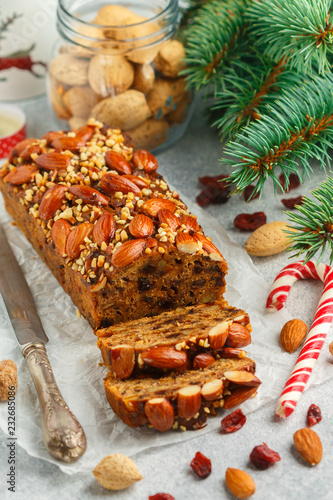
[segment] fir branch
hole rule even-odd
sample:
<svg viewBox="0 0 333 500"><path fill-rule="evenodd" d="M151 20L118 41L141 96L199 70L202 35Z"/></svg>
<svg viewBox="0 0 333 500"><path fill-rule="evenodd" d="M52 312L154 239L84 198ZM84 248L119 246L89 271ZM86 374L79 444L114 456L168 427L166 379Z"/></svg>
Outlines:
<svg viewBox="0 0 333 500"><path fill-rule="evenodd" d="M293 83L293 79L294 71L290 71L284 59L273 65L271 61L259 54L253 53L250 58L248 46L245 55L238 61L234 61L231 67L227 69L224 78L228 84L216 94L216 103L211 110L226 110L223 116L221 116L212 124L219 129L222 140L229 138L234 139L239 130L254 120L261 118L261 113L265 113L265 105L270 102L276 100L279 96L281 89L290 87Z"/></svg>
<svg viewBox="0 0 333 500"><path fill-rule="evenodd" d="M288 219L293 225L292 227L299 232L288 231L287 235L293 243L287 250L295 253L290 257L298 257L302 254L305 254L305 262L309 261L319 252L318 263L321 259L326 249L330 252L330 265L333 265L333 179L329 176L326 181L320 184L316 189L311 192L314 198L319 201L316 202L307 197L304 198L301 205L297 206L298 213L287 212Z"/></svg>
<svg viewBox="0 0 333 500"><path fill-rule="evenodd" d="M247 12L247 18L251 24L251 33L258 45L266 47L265 54L277 62L286 56L290 59L290 64L303 73L310 72L315 61L318 65L320 73L326 71L330 66L326 53L333 50L333 15L331 11L332 0L255 0Z"/></svg>
<svg viewBox="0 0 333 500"><path fill-rule="evenodd" d="M223 73L223 68L231 52L236 49L239 36L243 29L245 8L246 4L243 0L229 0L225 2L221 2L221 0L214 0L204 5L198 12L187 32L186 55L186 69L181 72L186 78L189 87L193 87L198 90L211 83L219 85L218 81L221 76L220 71Z"/></svg>
<svg viewBox="0 0 333 500"><path fill-rule="evenodd" d="M324 169L329 158L327 150L333 147L333 75L329 74L325 77L295 75L295 85L291 90L282 92L282 97L273 104L267 105L266 114L261 116L261 120L253 122L238 135L236 140L226 145L225 152L231 159L222 158L221 162L235 168L228 179L237 185L235 192L242 192L250 183L257 182L253 195L262 193L264 183L268 178L272 178L275 192L278 187L283 190L274 170L279 166L285 178L285 185L287 190L289 174L293 172L302 180L301 174L309 176L312 171L309 160L313 158L317 159Z"/></svg>

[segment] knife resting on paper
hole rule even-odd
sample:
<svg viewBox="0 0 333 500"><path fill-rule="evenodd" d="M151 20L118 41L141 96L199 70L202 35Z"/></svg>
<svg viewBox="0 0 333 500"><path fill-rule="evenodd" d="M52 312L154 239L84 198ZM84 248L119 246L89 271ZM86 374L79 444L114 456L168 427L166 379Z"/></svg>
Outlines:
<svg viewBox="0 0 333 500"><path fill-rule="evenodd" d="M86 438L82 427L65 402L56 383L46 350L45 345L48 341L36 309L34 301L26 281L6 238L5 233L0 223L0 290L18 341L22 348L22 353L25 358L36 389L41 409L42 431L45 446L50 455L59 460L69 463L76 461L86 451Z"/></svg>

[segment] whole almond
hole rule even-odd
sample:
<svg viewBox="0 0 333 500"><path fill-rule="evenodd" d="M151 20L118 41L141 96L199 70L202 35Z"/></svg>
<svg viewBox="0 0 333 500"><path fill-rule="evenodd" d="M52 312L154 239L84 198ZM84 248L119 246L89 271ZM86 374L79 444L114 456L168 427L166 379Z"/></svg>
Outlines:
<svg viewBox="0 0 333 500"><path fill-rule="evenodd" d="M175 414L174 409L170 402L164 398L155 398L146 402L144 410L147 417L151 425L158 430L162 432L169 430L173 426Z"/></svg>
<svg viewBox="0 0 333 500"><path fill-rule="evenodd" d="M235 348L239 348L247 346L251 343L251 335L248 329L244 326L239 323L234 323L229 327L228 337L226 342L226 346Z"/></svg>
<svg viewBox="0 0 333 500"><path fill-rule="evenodd" d="M332 341L329 345L329 350L332 356L333 356L333 343Z"/></svg>
<svg viewBox="0 0 333 500"><path fill-rule="evenodd" d="M144 362L150 366L157 368L162 368L175 369L180 367L185 364L187 360L187 356L186 352L182 351L177 351L174 347L162 346L158 346L150 349L141 353L141 358Z"/></svg>
<svg viewBox="0 0 333 500"><path fill-rule="evenodd" d="M15 146L11 151L8 158L8 163L12 163L15 158L20 155L22 151L32 144L35 143L39 142L38 139L34 138L27 138L29 139L25 139L17 144Z"/></svg>
<svg viewBox="0 0 333 500"><path fill-rule="evenodd" d="M196 232L199 231L200 227L196 219L195 218L184 214L181 218L181 225L185 225L186 229L191 230Z"/></svg>
<svg viewBox="0 0 333 500"><path fill-rule="evenodd" d="M89 186L81 185L73 185L69 188L69 192L78 198L83 200L83 202L91 205L98 206L106 206L110 203L108 197L104 195L95 189Z"/></svg>
<svg viewBox="0 0 333 500"><path fill-rule="evenodd" d="M229 409L235 406L238 406L251 397L254 396L257 391L258 387L257 385L253 387L249 386L241 386L238 388L232 391L230 395L226 396L224 399L224 404L223 408L225 409Z"/></svg>
<svg viewBox="0 0 333 500"><path fill-rule="evenodd" d="M62 132L49 131L41 137L41 140L45 140L47 145L49 146L51 145L53 140L65 134Z"/></svg>
<svg viewBox="0 0 333 500"><path fill-rule="evenodd" d="M132 171L130 163L126 160L122 154L111 150L112 151L107 151L105 155L105 160L106 164L111 170L115 170L120 174L127 174L131 175Z"/></svg>
<svg viewBox="0 0 333 500"><path fill-rule="evenodd" d="M227 486L233 495L240 499L246 499L253 495L255 491L256 487L254 482L252 478L249 474L244 471L237 469L232 468L228 468L225 475L225 479Z"/></svg>
<svg viewBox="0 0 333 500"><path fill-rule="evenodd" d="M20 153L20 157L24 162L27 161L27 162L31 160L31 155L36 154L38 155L42 153L42 151L41 147L37 144L33 144L28 146Z"/></svg>
<svg viewBox="0 0 333 500"><path fill-rule="evenodd" d="M311 465L314 466L318 464L321 461L323 452L321 441L317 433L313 430L309 428L303 428L297 431L296 431L293 437L294 443L297 450L305 461Z"/></svg>
<svg viewBox="0 0 333 500"><path fill-rule="evenodd" d="M306 335L307 331L307 326L302 320L298 319L294 319L287 322L283 327L281 331L280 337L280 341L282 346L284 350L290 353L294 352L300 345L304 339Z"/></svg>
<svg viewBox="0 0 333 500"><path fill-rule="evenodd" d="M135 464L131 459L124 455L116 453L106 457L97 465L93 471L93 473L98 482L105 488L111 490L121 490L127 488L136 482L141 480L142 478Z"/></svg>
<svg viewBox="0 0 333 500"><path fill-rule="evenodd" d="M70 233L67 239L66 248L66 253L70 259L76 259L80 254L81 250L80 246L83 245L85 238L90 236L93 230L93 224L89 223L82 223L74 227L74 228Z"/></svg>
<svg viewBox="0 0 333 500"><path fill-rule="evenodd" d="M151 218L143 214L137 214L131 221L129 225L129 231L134 237L139 238L147 238L153 234L154 228L154 224Z"/></svg>
<svg viewBox="0 0 333 500"><path fill-rule="evenodd" d="M93 241L101 246L104 241L107 245L114 236L116 229L116 224L113 215L110 213L104 213L97 221L94 227L92 235Z"/></svg>
<svg viewBox="0 0 333 500"><path fill-rule="evenodd" d="M139 257L142 253L146 247L147 243L145 239L136 239L127 241L114 251L111 262L114 266L122 268L131 263Z"/></svg>
<svg viewBox="0 0 333 500"><path fill-rule="evenodd" d="M57 138L52 141L52 145L54 148L58 148L62 150L67 150L72 152L73 153L79 153L81 147L85 146L86 142L79 137L62 136Z"/></svg>
<svg viewBox="0 0 333 500"><path fill-rule="evenodd" d="M210 366L215 363L215 358L209 353L199 353L194 357L193 362L193 369L200 369L205 368Z"/></svg>
<svg viewBox="0 0 333 500"><path fill-rule="evenodd" d="M157 215L159 220L161 224L166 224L174 231L176 231L180 226L180 221L170 210L166 209L160 209Z"/></svg>
<svg viewBox="0 0 333 500"><path fill-rule="evenodd" d="M34 165L21 165L21 166L12 170L5 178L5 182L7 182L16 185L21 185L30 182L35 175L37 174L38 170Z"/></svg>
<svg viewBox="0 0 333 500"><path fill-rule="evenodd" d="M248 254L256 256L268 256L276 254L285 250L291 242L284 231L287 230L289 231L293 229L286 223L282 221L275 221L263 225L254 231L250 236L245 244L245 249Z"/></svg>
<svg viewBox="0 0 333 500"><path fill-rule="evenodd" d="M155 217L157 216L159 211L162 209L167 209L171 211L173 213L175 212L177 208L176 204L172 201L167 199L161 198L150 198L152 199L147 200L142 207L150 216Z"/></svg>
<svg viewBox="0 0 333 500"><path fill-rule="evenodd" d="M123 194L127 194L131 192L137 195L141 195L141 192L137 185L128 179L121 175L111 174L113 173L108 173L102 176L100 185L102 190L106 192L111 194L117 192L122 192Z"/></svg>
<svg viewBox="0 0 333 500"><path fill-rule="evenodd" d="M94 128L93 126L85 125L79 127L75 130L76 138L80 138L81 140L86 142L90 140L94 134L95 133Z"/></svg>
<svg viewBox="0 0 333 500"><path fill-rule="evenodd" d="M135 166L139 169L143 169L146 173L150 173L156 171L158 168L158 164L157 160L154 155L153 156L150 152L143 149L138 149L140 150L135 151L132 160Z"/></svg>
<svg viewBox="0 0 333 500"><path fill-rule="evenodd" d="M138 176L129 174L125 174L121 177L128 179L140 188L147 188L148 186L143 177ZM147 180L149 180L148 178Z"/></svg>
<svg viewBox="0 0 333 500"><path fill-rule="evenodd" d="M66 170L69 165L70 165L71 161L71 157L65 154L54 152L46 153L39 156L35 159L35 163L40 167L46 170Z"/></svg>
<svg viewBox="0 0 333 500"><path fill-rule="evenodd" d="M63 258L66 254L66 247L67 239L70 233L71 225L67 220L63 219L59 219L53 223L51 233L51 237L56 248L60 254Z"/></svg>
<svg viewBox="0 0 333 500"><path fill-rule="evenodd" d="M42 200L39 207L39 216L41 220L48 220L54 215L57 210L61 208L65 194L68 189L68 187L64 185L59 184L54 186L47 190L43 196Z"/></svg>

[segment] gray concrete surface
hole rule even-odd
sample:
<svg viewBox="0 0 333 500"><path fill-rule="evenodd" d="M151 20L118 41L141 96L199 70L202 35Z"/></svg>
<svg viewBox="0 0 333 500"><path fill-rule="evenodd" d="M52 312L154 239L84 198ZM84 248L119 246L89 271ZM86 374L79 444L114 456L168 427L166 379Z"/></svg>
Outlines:
<svg viewBox="0 0 333 500"><path fill-rule="evenodd" d="M108 498L144 500L158 492L170 493L178 500L228 499L234 498L225 487L224 477L227 467L242 468L252 475L257 488L253 498L257 500L287 499L292 500L333 499L333 482L331 465L333 460L333 442L331 433L333 428L333 406L332 399L333 379L316 387L312 387L304 393L295 413L286 421L279 421L274 415L275 403L269 404L248 416L247 423L239 432L229 435L222 435L215 431L198 437L193 432L193 439L180 444L151 449L136 455L134 459L143 477L142 481L121 492L109 492L102 489L91 474L77 474L69 476L61 472L56 466L30 456L22 449L17 449L16 493L8 492L6 482L8 450L6 435L0 431L0 499L11 498L33 500L82 500ZM208 127L203 111L203 105L199 101L191 123L185 136L178 144L158 156L161 171L177 190L193 200L199 191L198 176L205 174L216 175L222 171L218 161L222 151L222 147L215 132ZM248 235L233 228L233 220L238 213L265 210L268 221L285 219L280 195L274 199L271 185L267 185L263 198L246 205L241 197L235 196L225 205L207 207L207 212L218 220L239 244L243 245ZM292 433L305 425L306 412L311 403L317 403L322 409L323 421L315 427L322 441L324 452L322 462L315 468L308 466L298 455L293 446ZM308 281L292 291L287 306L292 315L311 323L320 292L317 285ZM48 130L56 127L52 114L43 97L21 104L28 116L28 135L38 137ZM264 442L280 453L281 461L266 471L257 471L249 461L249 455L253 447ZM288 263L287 255L253 259L254 263L267 281L272 282L278 271ZM200 480L192 473L189 464L197 451L201 451L212 460L212 474L206 480ZM326 177L323 172L315 171L312 179L293 192L290 197L307 193Z"/></svg>

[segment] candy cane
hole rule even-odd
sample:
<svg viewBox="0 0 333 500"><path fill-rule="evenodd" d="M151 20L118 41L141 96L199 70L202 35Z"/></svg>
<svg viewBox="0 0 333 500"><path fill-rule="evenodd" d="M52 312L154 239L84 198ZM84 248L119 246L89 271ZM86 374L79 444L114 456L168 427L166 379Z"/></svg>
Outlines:
<svg viewBox="0 0 333 500"><path fill-rule="evenodd" d="M274 282L266 303L266 309L271 312L279 310L284 306L291 287L294 282L300 279L312 278L324 282L324 289L312 324L293 370L286 383L283 391L277 403L276 413L279 417L284 418L288 417L294 410L303 392L317 360L333 319L333 269L325 264L320 264L317 266L311 261L304 265L303 261L288 265L279 273Z"/></svg>

